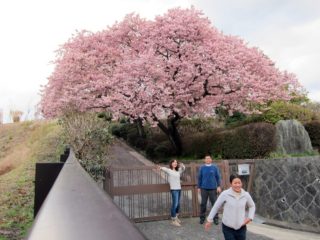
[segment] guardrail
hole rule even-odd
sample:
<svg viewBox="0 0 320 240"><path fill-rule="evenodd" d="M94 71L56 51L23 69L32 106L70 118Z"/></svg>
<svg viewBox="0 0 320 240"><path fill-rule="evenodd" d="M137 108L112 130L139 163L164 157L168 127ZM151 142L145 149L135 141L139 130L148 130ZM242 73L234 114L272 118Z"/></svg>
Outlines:
<svg viewBox="0 0 320 240"><path fill-rule="evenodd" d="M138 240L147 239L135 226L127 216L115 205L110 197L101 189L97 185L89 175L84 170L80 165L71 151L69 156L37 215L26 239L31 240L77 240L81 239L84 240L88 239L93 240Z"/></svg>

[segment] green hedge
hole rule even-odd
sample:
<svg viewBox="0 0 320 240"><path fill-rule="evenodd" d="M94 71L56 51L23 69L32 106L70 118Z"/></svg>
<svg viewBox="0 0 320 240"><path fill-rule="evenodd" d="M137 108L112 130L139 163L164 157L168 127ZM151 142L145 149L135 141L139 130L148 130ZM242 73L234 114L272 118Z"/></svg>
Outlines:
<svg viewBox="0 0 320 240"><path fill-rule="evenodd" d="M255 158L263 158L276 149L276 140L275 135L276 131L274 125L267 123L252 123L247 125L236 128L232 130L226 131L219 134L216 137L213 141L212 151L213 155L219 155L225 159L232 159Z"/></svg>
<svg viewBox="0 0 320 240"><path fill-rule="evenodd" d="M242 158L261 158L267 156L271 152L275 150L275 128L273 124L260 122L257 123L252 123L229 130L215 128L207 131L190 132L187 134L182 134L181 137L183 148L183 156L188 158L201 159L209 152L215 158L233 159ZM164 160L175 156L175 152L171 144L168 140L167 136L160 131L151 131L147 134L147 138L143 138L139 137L137 130L134 124L124 123L113 124L111 130L113 134L126 140L130 145L142 150L144 150L148 158L156 160ZM199 124L199 122L194 121L195 125Z"/></svg>
<svg viewBox="0 0 320 240"><path fill-rule="evenodd" d="M169 158L175 155L175 152L170 142L169 141L155 142L153 140L149 140L147 143L145 150L147 157L153 160L158 160L165 161Z"/></svg>
<svg viewBox="0 0 320 240"><path fill-rule="evenodd" d="M320 149L320 121L313 121L306 123L304 126L309 135L311 142L313 147L319 151Z"/></svg>
<svg viewBox="0 0 320 240"><path fill-rule="evenodd" d="M212 151L213 146L219 137L218 130L215 131L217 132L201 132L190 134L189 135L182 138L183 152L183 156L188 157L192 157L195 159L202 159L208 153L213 155L218 158L219 154L219 153L216 154L216 151ZM222 151L217 151L217 152L221 152Z"/></svg>

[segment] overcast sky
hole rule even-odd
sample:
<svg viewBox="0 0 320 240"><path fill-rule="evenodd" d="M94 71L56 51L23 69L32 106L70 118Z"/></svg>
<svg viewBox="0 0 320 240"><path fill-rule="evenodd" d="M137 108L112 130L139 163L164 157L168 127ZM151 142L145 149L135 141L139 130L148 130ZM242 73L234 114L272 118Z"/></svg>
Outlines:
<svg viewBox="0 0 320 240"><path fill-rule="evenodd" d="M55 51L64 43L78 30L100 31L111 25L116 21L121 21L127 13L135 12L148 19L153 19L155 15L162 15L167 9L179 6L185 8L193 5L198 9L202 10L211 21L213 25L226 34L237 35L246 41L249 45L258 47L275 62L278 68L295 73L301 83L307 90L311 100L320 102L320 0L314 0L159 0L51 0L11 0L0 2L0 107L4 112L4 122L10 121L8 114L9 109L20 110L25 113L22 119L32 119L36 103L40 100L39 92L41 85L45 85L53 69L53 65L49 62L55 59Z"/></svg>

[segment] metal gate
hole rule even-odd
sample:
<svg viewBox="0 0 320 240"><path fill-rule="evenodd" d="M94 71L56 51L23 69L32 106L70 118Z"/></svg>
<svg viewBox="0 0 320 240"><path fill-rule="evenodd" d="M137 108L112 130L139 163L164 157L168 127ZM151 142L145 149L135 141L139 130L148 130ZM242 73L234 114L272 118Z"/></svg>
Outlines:
<svg viewBox="0 0 320 240"><path fill-rule="evenodd" d="M157 169L153 166L111 167L106 170L106 178L104 187L107 192L113 199L116 204L124 211L127 216L136 222L157 220L168 219L170 216L171 198L169 185L167 179L167 174ZM199 216L199 204L197 186L198 170L201 164L192 163L185 164L186 168L181 177L182 192L181 193L180 216ZM224 160L215 164L219 167L222 181L222 186L225 190L229 185L229 173L233 172L232 167L240 162L232 160L231 161ZM252 170L255 162L248 160L242 160L242 163L249 163ZM249 183L252 182L250 174ZM250 188L246 183L246 189Z"/></svg>

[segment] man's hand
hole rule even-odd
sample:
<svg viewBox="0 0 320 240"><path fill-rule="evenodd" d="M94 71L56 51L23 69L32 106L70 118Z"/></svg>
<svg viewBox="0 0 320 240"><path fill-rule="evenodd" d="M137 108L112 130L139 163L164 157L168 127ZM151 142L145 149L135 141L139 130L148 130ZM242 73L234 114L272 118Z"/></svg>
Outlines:
<svg viewBox="0 0 320 240"><path fill-rule="evenodd" d="M217 193L220 194L222 190L220 186L218 187L217 188Z"/></svg>

